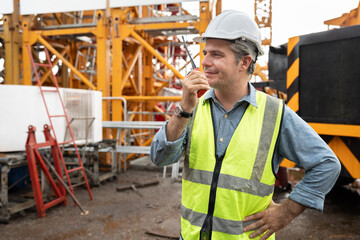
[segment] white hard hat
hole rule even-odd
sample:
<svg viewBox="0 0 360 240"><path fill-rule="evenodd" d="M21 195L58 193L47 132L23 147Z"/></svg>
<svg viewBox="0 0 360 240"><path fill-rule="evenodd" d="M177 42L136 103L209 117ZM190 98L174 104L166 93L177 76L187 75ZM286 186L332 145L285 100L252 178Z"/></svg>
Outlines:
<svg viewBox="0 0 360 240"><path fill-rule="evenodd" d="M226 10L217 16L211 21L206 30L202 35L194 38L193 40L196 42L206 42L206 38L213 38L229 40L233 40L240 39L253 42L256 46L259 52L259 55L263 55L264 52L261 46L261 36L259 28L255 21L248 15L244 13L238 11L232 10Z"/></svg>

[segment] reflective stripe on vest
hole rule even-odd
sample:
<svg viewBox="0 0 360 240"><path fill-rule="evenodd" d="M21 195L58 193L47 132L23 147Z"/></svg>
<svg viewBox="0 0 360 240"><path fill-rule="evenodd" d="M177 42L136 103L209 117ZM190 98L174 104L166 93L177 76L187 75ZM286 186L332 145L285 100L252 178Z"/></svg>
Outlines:
<svg viewBox="0 0 360 240"><path fill-rule="evenodd" d="M280 127L283 105L280 100L256 91L258 108L249 105L230 142L221 169L217 186L215 209L213 220L212 231L216 233L225 239L243 239L235 236L243 234L243 217L264 210L271 201L275 179L272 172L271 162ZM207 214L210 189L215 163L215 148L213 129L211 117L211 110L208 101L203 103L203 98L201 98L195 111L195 116L189 121L188 142L185 159L183 175L182 218L182 235L185 240L199 239L198 231L201 227ZM231 234L234 238L229 238Z"/></svg>
<svg viewBox="0 0 360 240"><path fill-rule="evenodd" d="M213 231L224 232L229 233L227 234L238 235L243 234L243 228L257 221L247 221L249 222L238 221L228 220L220 218L214 217L213 220ZM201 227L205 219L206 215L206 214L195 212L183 206L181 206L181 217L189 221L191 224L196 226Z"/></svg>
<svg viewBox="0 0 360 240"><path fill-rule="evenodd" d="M250 180L242 178L229 175L221 174L219 178L218 187L225 188L225 189L234 190L255 195L262 197L269 196L273 191L273 185L269 185L261 183L257 180L250 179ZM195 183L199 183L209 185L211 184L212 177L213 173L211 172L194 169L186 169L186 173L183 177L184 179ZM239 186L235 190L233 186Z"/></svg>

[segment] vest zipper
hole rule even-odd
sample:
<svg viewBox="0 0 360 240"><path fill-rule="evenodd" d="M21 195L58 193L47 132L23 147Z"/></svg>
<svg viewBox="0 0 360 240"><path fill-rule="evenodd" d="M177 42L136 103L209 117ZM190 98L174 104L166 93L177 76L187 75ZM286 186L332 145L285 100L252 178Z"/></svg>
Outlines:
<svg viewBox="0 0 360 240"><path fill-rule="evenodd" d="M218 155L216 155L216 144L215 145L215 154L216 162L214 170L211 184L210 189L209 201L208 208L208 212L206 216L205 220L200 231L200 240L211 240L213 218L213 216L215 204L218 181L222 164L226 151L225 149L225 153L222 156L218 157ZM215 144L216 142L216 135L214 127L213 128L215 140L214 138ZM210 101L210 108L212 108L212 101ZM212 116L212 118L213 126L214 126L214 120Z"/></svg>
<svg viewBox="0 0 360 240"><path fill-rule="evenodd" d="M212 227L214 208L215 206L216 194L218 182L219 177L222 164L225 154L220 157L216 157L216 161L215 168L213 174L210 190L209 202L208 207L208 212L202 227L200 231L200 240L211 240Z"/></svg>

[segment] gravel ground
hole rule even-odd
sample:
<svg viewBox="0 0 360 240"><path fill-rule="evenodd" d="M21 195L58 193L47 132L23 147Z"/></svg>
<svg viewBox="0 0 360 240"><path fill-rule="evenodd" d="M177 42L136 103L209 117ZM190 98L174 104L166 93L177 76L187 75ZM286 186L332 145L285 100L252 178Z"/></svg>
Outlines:
<svg viewBox="0 0 360 240"><path fill-rule="evenodd" d="M125 173L121 173L116 180L108 181L92 189L94 200L90 202L87 190L78 188L75 193L80 202L90 213L84 216L80 216L80 211L70 200L67 206L59 206L46 210L46 218L38 218L35 209L26 210L24 214L13 216L9 224L0 224L0 240L42 239L47 240L79 239L96 240L105 239L110 240L114 239L119 240L146 239L144 240L169 239L145 233L150 230L155 230L171 219L176 222L167 226L169 232L178 233L180 218L181 182L162 177L162 173L158 171L145 171L130 169ZM351 191L336 187L327 197L323 213L308 208L304 213L277 234L277 240L328 239L340 240L351 239L360 239L360 197ZM158 185L119 192L115 191L117 186L136 181L150 181L152 180L160 180ZM287 192L278 191L274 196L275 201L280 202L288 196ZM289 176L290 181L296 182L293 177Z"/></svg>

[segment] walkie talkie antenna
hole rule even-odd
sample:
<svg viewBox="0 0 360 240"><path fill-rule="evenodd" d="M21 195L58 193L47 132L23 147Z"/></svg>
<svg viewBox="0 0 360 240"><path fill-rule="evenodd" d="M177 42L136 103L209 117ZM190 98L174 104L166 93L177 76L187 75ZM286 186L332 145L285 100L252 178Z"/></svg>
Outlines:
<svg viewBox="0 0 360 240"><path fill-rule="evenodd" d="M185 41L184 36L182 36L183 42L187 53L190 59L190 60L192 67L193 70L197 68L192 57L191 56L187 47L187 45Z"/></svg>
<svg viewBox="0 0 360 240"><path fill-rule="evenodd" d="M191 56L187 47L187 45L185 41L184 36L182 36L182 39L188 56L189 56L193 71L194 69L195 71L195 69L200 71L196 66L192 57ZM199 98L208 90L202 89L197 92L197 97Z"/></svg>

